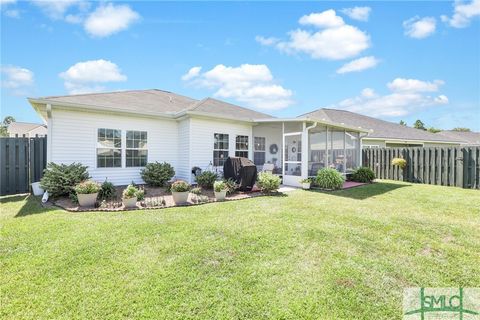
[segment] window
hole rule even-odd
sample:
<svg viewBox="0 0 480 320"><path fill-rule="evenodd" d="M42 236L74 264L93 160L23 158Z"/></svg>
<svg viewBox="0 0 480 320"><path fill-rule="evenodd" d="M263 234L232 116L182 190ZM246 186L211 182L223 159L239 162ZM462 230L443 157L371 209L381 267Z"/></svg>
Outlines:
<svg viewBox="0 0 480 320"><path fill-rule="evenodd" d="M121 158L122 154L121 150L122 146L121 137L121 130L100 128L97 132L97 168L104 168L121 167Z"/></svg>
<svg viewBox="0 0 480 320"><path fill-rule="evenodd" d="M241 157L248 158L248 136L238 135L240 136L236 136L236 147L235 156L237 157Z"/></svg>
<svg viewBox="0 0 480 320"><path fill-rule="evenodd" d="M266 163L265 150L266 141L265 137L254 137L254 164L257 165L262 165Z"/></svg>
<svg viewBox="0 0 480 320"><path fill-rule="evenodd" d="M223 166L223 165L225 161L228 157L229 143L229 136L230 135L226 134L215 133L214 136L214 142L213 161L213 165L216 166Z"/></svg>
<svg viewBox="0 0 480 320"><path fill-rule="evenodd" d="M148 150L147 149L147 132L143 131L126 131L126 167L144 167L147 163Z"/></svg>

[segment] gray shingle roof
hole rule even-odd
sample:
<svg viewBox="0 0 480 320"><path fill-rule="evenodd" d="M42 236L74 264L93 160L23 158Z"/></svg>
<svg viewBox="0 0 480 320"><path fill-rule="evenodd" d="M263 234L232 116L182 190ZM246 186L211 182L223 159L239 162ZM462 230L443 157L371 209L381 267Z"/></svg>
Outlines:
<svg viewBox="0 0 480 320"><path fill-rule="evenodd" d="M251 120L261 118L274 118L270 115L242 107L211 98L206 98L193 107L188 111L205 112L215 114L222 116L227 116L242 119L247 119Z"/></svg>
<svg viewBox="0 0 480 320"><path fill-rule="evenodd" d="M308 117L322 119L347 125L372 130L367 137L374 138L397 139L410 140L435 141L445 141L458 142L458 139L452 139L425 131L382 120L352 112L349 111L324 108L302 115Z"/></svg>
<svg viewBox="0 0 480 320"><path fill-rule="evenodd" d="M41 127L45 128L45 135L46 133L46 126L42 124L35 123L17 122L13 122L8 125L8 133L11 134L17 134L20 136L27 133L36 128Z"/></svg>
<svg viewBox="0 0 480 320"><path fill-rule="evenodd" d="M436 134L448 139L451 139L463 141L465 144L472 145L480 145L480 132L470 132L450 131L443 131L436 133Z"/></svg>

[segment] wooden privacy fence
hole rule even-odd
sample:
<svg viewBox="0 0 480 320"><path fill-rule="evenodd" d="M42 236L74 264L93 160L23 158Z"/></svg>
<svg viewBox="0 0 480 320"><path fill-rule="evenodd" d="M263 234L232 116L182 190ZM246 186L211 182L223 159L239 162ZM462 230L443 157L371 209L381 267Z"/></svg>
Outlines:
<svg viewBox="0 0 480 320"><path fill-rule="evenodd" d="M419 183L449 186L455 186L465 188L480 189L480 147L476 146L467 147L421 147L399 148L389 148L367 149L362 150L363 161L363 165L369 167L374 171L377 178L397 180ZM391 162L393 158L404 158L407 162L407 166L403 170L396 166L392 166Z"/></svg>
<svg viewBox="0 0 480 320"><path fill-rule="evenodd" d="M47 138L43 137L28 138L22 137L14 138L0 138L0 195L16 194L21 193L26 193L30 191L30 183L39 181L43 174L46 164Z"/></svg>

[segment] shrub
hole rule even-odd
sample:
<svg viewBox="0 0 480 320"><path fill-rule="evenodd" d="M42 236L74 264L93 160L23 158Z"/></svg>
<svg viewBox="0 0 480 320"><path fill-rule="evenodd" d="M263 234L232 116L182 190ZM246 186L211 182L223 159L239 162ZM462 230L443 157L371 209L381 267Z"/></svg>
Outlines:
<svg viewBox="0 0 480 320"><path fill-rule="evenodd" d="M333 190L342 188L344 182L344 178L341 174L341 173L336 170L332 168L324 168L320 170L319 170L316 177L316 185L321 188L324 189L333 189Z"/></svg>
<svg viewBox="0 0 480 320"><path fill-rule="evenodd" d="M137 198L138 201L141 201L145 199L145 190L143 189L138 189L138 190L135 194Z"/></svg>
<svg viewBox="0 0 480 320"><path fill-rule="evenodd" d="M196 187L192 189L191 190L190 192L195 195L197 195L197 196L202 194L202 189L200 187Z"/></svg>
<svg viewBox="0 0 480 320"><path fill-rule="evenodd" d="M122 194L124 199L128 199L136 197L139 190L139 189L132 185L128 185L126 189L124 189Z"/></svg>
<svg viewBox="0 0 480 320"><path fill-rule="evenodd" d="M76 194L94 194L99 192L101 188L99 184L96 182L92 180L87 180L85 181L80 183L75 186L74 191L75 189Z"/></svg>
<svg viewBox="0 0 480 320"><path fill-rule="evenodd" d="M313 181L313 179L311 178L308 178L300 180L300 183L303 183L301 184L306 183L312 183Z"/></svg>
<svg viewBox="0 0 480 320"><path fill-rule="evenodd" d="M106 179L102 184L100 189L99 192L99 198L103 200L109 200L115 198L116 192L116 190L113 184L114 183L108 182Z"/></svg>
<svg viewBox="0 0 480 320"><path fill-rule="evenodd" d="M276 191L280 186L281 179L277 176L267 172L262 172L258 174L257 185L261 190L262 192L269 193Z"/></svg>
<svg viewBox="0 0 480 320"><path fill-rule="evenodd" d="M195 179L198 185L203 188L208 189L212 189L213 185L217 178L217 174L213 172L209 171L205 171L197 175Z"/></svg>
<svg viewBox="0 0 480 320"><path fill-rule="evenodd" d="M68 196L74 193L74 187L81 182L89 179L89 175L87 171L87 167L79 163L73 163L69 165L61 164L56 164L52 162L48 164L43 177L41 180L41 187L48 192L51 197L54 198L62 196Z"/></svg>
<svg viewBox="0 0 480 320"><path fill-rule="evenodd" d="M213 187L215 192L217 192L228 191L227 186L224 181L215 181L214 185Z"/></svg>
<svg viewBox="0 0 480 320"><path fill-rule="evenodd" d="M223 182L225 183L227 190L227 194L231 194L235 192L237 188L238 187L236 181L231 178L227 179L224 179Z"/></svg>
<svg viewBox="0 0 480 320"><path fill-rule="evenodd" d="M148 184L152 186L156 186L163 187L167 181L171 180L175 173L174 169L170 164L165 162L163 163L156 162L154 163L148 163L145 168L141 170L141 176L144 181Z"/></svg>
<svg viewBox="0 0 480 320"><path fill-rule="evenodd" d="M366 167L361 167L354 171L351 181L352 180L353 181L365 183L370 183L375 179L375 175L373 171L370 168Z"/></svg>
<svg viewBox="0 0 480 320"><path fill-rule="evenodd" d="M190 190L190 186L187 182L182 180L178 180L178 181L173 182L170 189L171 189L172 192L187 192Z"/></svg>
<svg viewBox="0 0 480 320"><path fill-rule="evenodd" d="M403 169L407 166L407 161L405 159L401 158L393 158L391 162L391 163L393 166L397 166Z"/></svg>

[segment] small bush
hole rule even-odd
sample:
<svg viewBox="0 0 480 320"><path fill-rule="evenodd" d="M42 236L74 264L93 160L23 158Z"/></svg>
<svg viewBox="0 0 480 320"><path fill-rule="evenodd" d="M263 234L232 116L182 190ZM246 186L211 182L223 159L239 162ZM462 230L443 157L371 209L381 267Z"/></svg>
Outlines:
<svg viewBox="0 0 480 320"><path fill-rule="evenodd" d="M280 186L281 181L280 177L277 176L267 172L262 172L258 174L257 185L261 190L262 192L269 193L276 191L277 191Z"/></svg>
<svg viewBox="0 0 480 320"><path fill-rule="evenodd" d="M114 184L105 180L102 184L99 193L99 198L103 200L110 200L116 197L116 190Z"/></svg>
<svg viewBox="0 0 480 320"><path fill-rule="evenodd" d="M154 163L148 163L145 168L141 170L141 176L144 181L148 184L152 186L163 187L167 181L171 180L175 173L174 169L170 164L165 162L163 163L156 162Z"/></svg>
<svg viewBox="0 0 480 320"><path fill-rule="evenodd" d="M170 189L173 192L187 192L190 190L190 186L187 182L182 180L178 180L178 181L173 182Z"/></svg>
<svg viewBox="0 0 480 320"><path fill-rule="evenodd" d="M128 185L126 189L124 189L122 194L124 199L128 199L136 197L139 190L139 189L132 185Z"/></svg>
<svg viewBox="0 0 480 320"><path fill-rule="evenodd" d="M352 175L352 181L366 183L370 183L375 179L375 175L373 171L370 168L366 167L361 167L354 171Z"/></svg>
<svg viewBox="0 0 480 320"><path fill-rule="evenodd" d="M205 189L212 189L213 186L217 178L217 174L213 172L209 171L205 171L197 175L195 179L198 185L201 187Z"/></svg>
<svg viewBox="0 0 480 320"><path fill-rule="evenodd" d="M225 183L227 190L227 194L229 194L229 195L235 192L237 188L238 187L236 182L231 178L227 179L224 179L223 182Z"/></svg>
<svg viewBox="0 0 480 320"><path fill-rule="evenodd" d="M393 158L391 162L391 163L393 166L397 166L403 169L407 166L407 161L405 159L401 158Z"/></svg>
<svg viewBox="0 0 480 320"><path fill-rule="evenodd" d="M80 183L75 186L74 191L75 189L76 194L94 194L99 192L101 188L99 184L96 182L92 180L87 180L85 181Z"/></svg>
<svg viewBox="0 0 480 320"><path fill-rule="evenodd" d="M213 187L215 192L217 192L228 191L227 186L224 181L215 181L214 185Z"/></svg>
<svg viewBox="0 0 480 320"><path fill-rule="evenodd" d="M301 184L306 183L312 183L313 181L313 179L311 178L308 178L300 180L300 183L303 183Z"/></svg>
<svg viewBox="0 0 480 320"><path fill-rule="evenodd" d="M320 170L319 170L316 177L316 181L315 181L317 186L323 189L329 189L333 190L342 188L344 182L344 178L341 174L341 173L334 169L330 168L324 168Z"/></svg>
<svg viewBox="0 0 480 320"><path fill-rule="evenodd" d="M138 190L135 194L137 198L138 201L141 201L145 199L145 190L143 189L138 189Z"/></svg>
<svg viewBox="0 0 480 320"><path fill-rule="evenodd" d="M196 187L196 188L191 189L191 191L190 191L192 194L197 195L197 196L202 194L202 189L200 187Z"/></svg>
<svg viewBox="0 0 480 320"><path fill-rule="evenodd" d="M52 162L48 164L43 177L41 180L41 187L49 193L50 197L55 198L63 196L69 196L74 193L74 187L81 182L89 179L89 175L87 171L87 167L79 163L73 163L69 165L61 164L56 164Z"/></svg>

